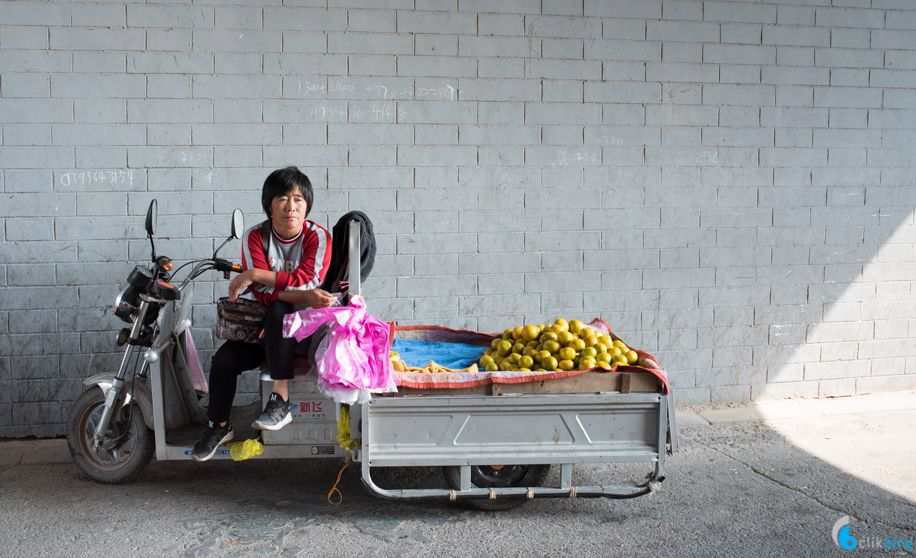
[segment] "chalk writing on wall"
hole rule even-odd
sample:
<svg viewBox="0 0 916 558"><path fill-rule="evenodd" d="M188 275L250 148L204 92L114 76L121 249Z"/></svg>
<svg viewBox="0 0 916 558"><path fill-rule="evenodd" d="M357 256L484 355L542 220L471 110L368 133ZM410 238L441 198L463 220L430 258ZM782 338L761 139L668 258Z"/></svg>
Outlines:
<svg viewBox="0 0 916 558"><path fill-rule="evenodd" d="M87 185L95 183L102 184L128 184L132 185L135 178L135 173L134 169L123 169L119 170L95 170L64 172L59 175L59 181L62 186L69 187L79 185Z"/></svg>
<svg viewBox="0 0 916 558"><path fill-rule="evenodd" d="M704 151L699 153L696 157L696 163L700 164L709 165L718 165L718 151Z"/></svg>
<svg viewBox="0 0 916 558"><path fill-rule="evenodd" d="M458 90L450 84L443 84L403 85L395 87L378 83L372 83L368 85L348 83L344 81L328 80L327 84L321 82L299 81L297 87L298 92L307 97L327 98L329 93L333 93L332 98L340 98L342 93L354 93L358 89L366 93L364 98L386 100L430 100L455 101L458 96ZM351 98L353 97L345 94L345 97Z"/></svg>
<svg viewBox="0 0 916 558"><path fill-rule="evenodd" d="M622 146L624 143L621 138L612 137L606 136L595 136L596 143L603 145L616 146Z"/></svg>
<svg viewBox="0 0 916 558"><path fill-rule="evenodd" d="M564 167L577 164L600 163L600 153L596 151L591 151L582 149L573 151L562 149L558 149L555 160L551 163L553 167Z"/></svg>
<svg viewBox="0 0 916 558"><path fill-rule="evenodd" d="M309 106L307 113L312 120L338 122L344 121L355 122L389 122L393 123L401 120L409 114L404 107L397 107L395 103L382 103L364 104L354 103L349 108L320 105Z"/></svg>

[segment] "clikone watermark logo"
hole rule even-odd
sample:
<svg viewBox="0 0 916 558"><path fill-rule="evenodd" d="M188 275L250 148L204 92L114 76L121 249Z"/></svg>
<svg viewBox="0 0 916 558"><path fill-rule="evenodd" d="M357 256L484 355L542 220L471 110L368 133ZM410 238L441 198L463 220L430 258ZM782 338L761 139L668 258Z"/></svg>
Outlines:
<svg viewBox="0 0 916 558"><path fill-rule="evenodd" d="M833 542L839 547L848 550L852 550L856 548L858 544L857 539L850 534L850 519L848 515L842 517L835 522L832 531Z"/></svg>
<svg viewBox="0 0 916 558"><path fill-rule="evenodd" d="M865 549L871 549L900 550L908 552L913 552L914 548L914 539L899 539L895 537L862 537L861 541L852 535L850 529L850 518L848 515L840 518L834 523L832 531L832 538L834 543L839 547L846 550Z"/></svg>

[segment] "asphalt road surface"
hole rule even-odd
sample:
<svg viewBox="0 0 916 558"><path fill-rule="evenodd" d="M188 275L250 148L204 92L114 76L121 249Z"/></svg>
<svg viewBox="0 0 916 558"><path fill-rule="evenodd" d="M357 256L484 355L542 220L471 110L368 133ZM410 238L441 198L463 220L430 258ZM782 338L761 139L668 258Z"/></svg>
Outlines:
<svg viewBox="0 0 916 558"><path fill-rule="evenodd" d="M363 490L357 465L344 470L339 488L344 501L336 507L326 501L341 465L340 461L153 462L139 480L125 486L104 486L88 481L69 460L61 441L0 441L0 556L23 558L46 556L192 557L483 556L799 556L812 557L915 555L905 549L916 537L916 395L910 393L910 409L888 410L886 404L865 405L865 412L751 420L714 420L712 425L693 413L681 413L680 450L668 460L667 479L653 495L629 500L579 499L538 499L508 512L483 512L446 502L381 501ZM643 477L648 466L585 465L574 467L574 484L610 484L622 479ZM384 487L445 486L439 468L382 470L375 479ZM859 545L852 552L835 546L830 531L842 516L850 516L850 532ZM556 466L549 481L559 482ZM889 541L899 548L886 549Z"/></svg>

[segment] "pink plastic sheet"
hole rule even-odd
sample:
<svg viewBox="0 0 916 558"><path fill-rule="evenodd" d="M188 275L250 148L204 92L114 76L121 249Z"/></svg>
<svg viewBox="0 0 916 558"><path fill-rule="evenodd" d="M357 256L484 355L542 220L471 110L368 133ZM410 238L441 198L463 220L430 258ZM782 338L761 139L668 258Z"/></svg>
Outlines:
<svg viewBox="0 0 916 558"><path fill-rule="evenodd" d="M365 302L361 297L352 296L348 306L304 310L284 316L283 335L301 341L316 332L322 324L330 324L326 334L319 341L313 338L312 343L318 342L315 358L318 376L318 387L328 396L341 403L352 403L360 399L360 393L386 393L398 391L391 373L389 357L389 325L365 312Z"/></svg>
<svg viewBox="0 0 916 558"><path fill-rule="evenodd" d="M196 393L205 396L208 392L208 386L191 333L189 326L186 330L187 357L188 359L189 376Z"/></svg>

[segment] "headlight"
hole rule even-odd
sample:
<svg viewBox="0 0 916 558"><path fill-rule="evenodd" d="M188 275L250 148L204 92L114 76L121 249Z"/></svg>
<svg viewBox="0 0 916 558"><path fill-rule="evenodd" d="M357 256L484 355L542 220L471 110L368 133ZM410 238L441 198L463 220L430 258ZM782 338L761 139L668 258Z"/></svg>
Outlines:
<svg viewBox="0 0 916 558"><path fill-rule="evenodd" d="M122 302L124 302L125 292L130 288L129 286L124 289L120 291L116 298L115 302L115 306L116 308L120 306L121 306Z"/></svg>

